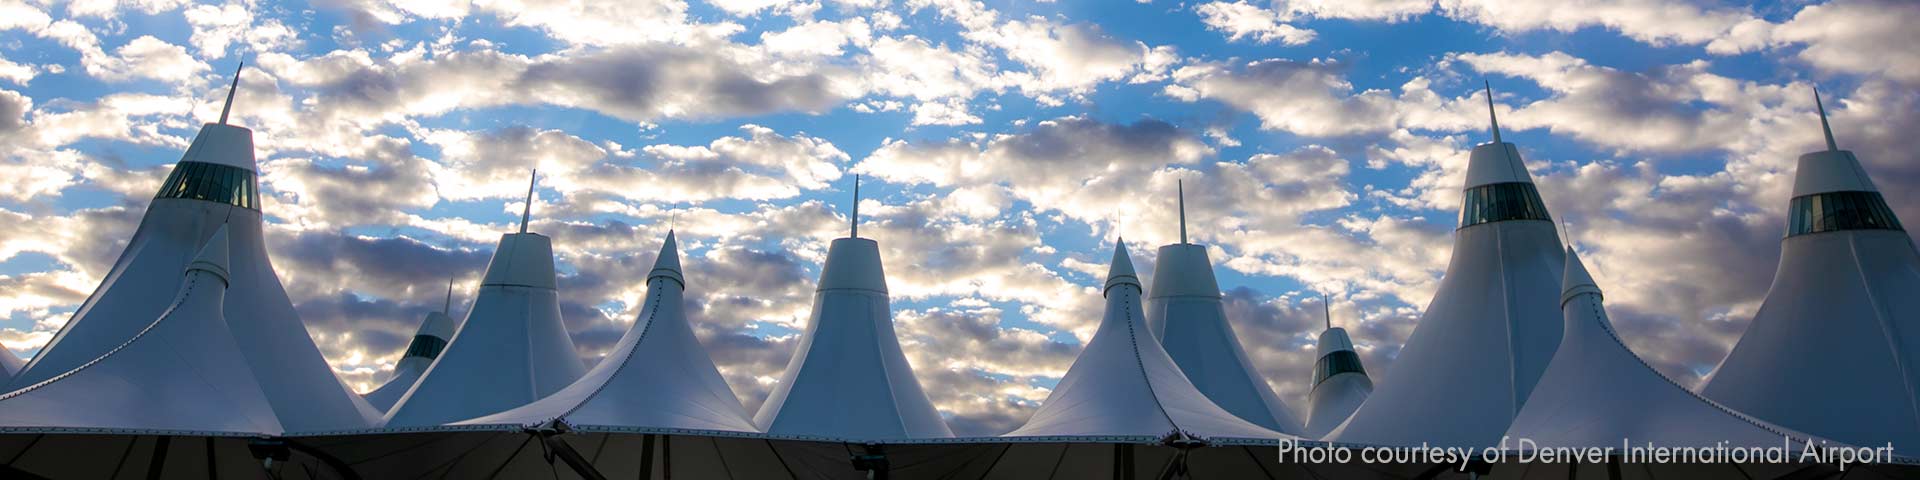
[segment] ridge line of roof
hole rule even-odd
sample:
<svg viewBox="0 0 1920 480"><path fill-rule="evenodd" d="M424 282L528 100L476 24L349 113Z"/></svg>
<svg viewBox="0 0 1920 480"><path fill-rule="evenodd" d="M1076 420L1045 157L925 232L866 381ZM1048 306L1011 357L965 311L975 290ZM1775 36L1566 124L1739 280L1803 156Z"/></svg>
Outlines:
<svg viewBox="0 0 1920 480"><path fill-rule="evenodd" d="M565 421L567 417L577 412L577 410L598 397L617 376L629 366L629 362L639 350L639 346L651 331L659 312L659 307L665 294L661 293L657 294L654 286L649 285L648 293L652 304L647 311L646 325L638 332L634 343L609 374L606 381L604 381L583 399L552 419ZM670 278L662 276L657 276L649 279L649 283L655 278ZM606 359L602 362L613 359Z"/></svg>

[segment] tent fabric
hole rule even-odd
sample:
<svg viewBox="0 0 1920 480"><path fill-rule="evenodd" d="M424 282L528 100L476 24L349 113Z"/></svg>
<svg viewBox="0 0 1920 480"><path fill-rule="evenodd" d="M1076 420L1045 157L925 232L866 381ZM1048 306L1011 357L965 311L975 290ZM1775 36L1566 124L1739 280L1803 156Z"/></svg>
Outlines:
<svg viewBox="0 0 1920 480"><path fill-rule="evenodd" d="M1363 403L1373 390L1374 386L1370 378L1364 370L1335 373L1314 383L1309 393L1308 416L1305 432L1308 438L1319 438L1345 421ZM1351 342L1344 328L1330 327L1322 333L1316 343L1320 362L1327 362L1328 357L1339 352L1355 353Z"/></svg>
<svg viewBox="0 0 1920 480"><path fill-rule="evenodd" d="M758 432L756 427L696 337L684 314L683 297L685 281L679 265L676 243L670 231L646 281L648 288L638 318L605 359L574 383L556 393L522 407L457 423L479 425L492 424L537 427L558 419L576 428L639 428Z"/></svg>
<svg viewBox="0 0 1920 480"><path fill-rule="evenodd" d="M1858 446L1892 443L1901 454L1920 454L1920 368L1912 367L1920 348L1920 328L1911 327L1911 319L1920 318L1920 258L1908 233L1901 230L1841 230L1788 236L1782 240L1780 260L1770 290L1740 340L1700 388L1702 395L1767 422ZM1794 190L1796 195L1827 193L1835 188L1872 189L1852 152L1834 150L1801 156Z"/></svg>
<svg viewBox="0 0 1920 480"><path fill-rule="evenodd" d="M1100 437L1143 440L1148 442L1183 437L1204 440L1216 438L1277 439L1289 436L1255 425L1221 408L1194 387L1148 330L1140 297L1143 292L1123 242L1118 243L1115 250L1105 290L1106 312L1099 328L1069 370L1024 426L1007 433L1005 437Z"/></svg>
<svg viewBox="0 0 1920 480"><path fill-rule="evenodd" d="M952 437L951 431L924 392L904 354L894 330L884 273L876 242L867 238L837 238L831 243L816 292L808 326L780 380L754 418L756 426L769 433L851 439L863 441Z"/></svg>
<svg viewBox="0 0 1920 480"><path fill-rule="evenodd" d="M1193 386L1220 407L1244 420L1277 432L1298 434L1304 431L1302 423L1289 407L1277 397L1247 356L1226 314L1205 246L1183 243L1159 247L1148 299L1147 320L1159 342Z"/></svg>
<svg viewBox="0 0 1920 480"><path fill-rule="evenodd" d="M440 425L496 413L527 404L558 391L580 378L586 371L561 320L550 239L535 233L504 234L491 260L472 307L455 336L410 391L403 396L387 415L388 427L414 427Z"/></svg>
<svg viewBox="0 0 1920 480"><path fill-rule="evenodd" d="M213 201L182 198L154 198L126 248L100 284L68 322L11 383L12 390L40 383L90 362L131 339L170 306L170 294L179 290L184 280L180 272L218 228L227 228L232 256L232 280L223 309L229 318L247 319L226 325L286 428L297 432L364 428L376 424L380 414L336 377L294 310L265 250L261 211ZM220 124L206 124L180 162L213 163L255 169L250 130Z"/></svg>
<svg viewBox="0 0 1920 480"><path fill-rule="evenodd" d="M26 361L10 350L4 347L0 347L0 383L4 383L8 381L25 368Z"/></svg>
<svg viewBox="0 0 1920 480"><path fill-rule="evenodd" d="M168 308L129 340L99 358L53 378L0 396L0 427L16 431L65 431L103 429L240 434L280 434L284 429L230 331L222 308L229 285L227 229L218 230L187 268L184 282Z"/></svg>
<svg viewBox="0 0 1920 480"><path fill-rule="evenodd" d="M394 374L384 383L364 395L367 401L375 408L383 412L388 411L420 378L438 355L430 357L419 354L413 350L413 345L410 341L409 349L395 364ZM412 342L421 342L423 336L440 341L443 349L445 344L454 334L454 321L449 317L447 312L431 312L423 321Z"/></svg>
<svg viewBox="0 0 1920 480"><path fill-rule="evenodd" d="M1640 445L1648 442L1665 447L1713 447L1720 444L1736 447L1776 447L1782 445L1784 436L1791 436L1798 445L1813 440L1806 435L1761 422L1700 397L1661 374L1634 354L1616 334L1604 310L1602 293L1574 251L1568 249L1562 298L1566 333L1554 357L1522 411L1515 417L1507 436L1530 439L1542 447L1619 447L1625 440Z"/></svg>
<svg viewBox="0 0 1920 480"><path fill-rule="evenodd" d="M1563 333L1557 299L1565 262L1555 227L1551 221L1527 219L1474 224L1457 230L1451 260L1431 303L1397 357L1394 367L1385 372L1372 393L1345 423L1328 433L1328 441L1385 445L1492 446L1497 443L1551 359ZM1502 182L1525 178L1524 166L1512 144L1495 143L1476 146L1470 158L1468 188L1495 176ZM1498 175L1473 173L1482 171L1503 172Z"/></svg>

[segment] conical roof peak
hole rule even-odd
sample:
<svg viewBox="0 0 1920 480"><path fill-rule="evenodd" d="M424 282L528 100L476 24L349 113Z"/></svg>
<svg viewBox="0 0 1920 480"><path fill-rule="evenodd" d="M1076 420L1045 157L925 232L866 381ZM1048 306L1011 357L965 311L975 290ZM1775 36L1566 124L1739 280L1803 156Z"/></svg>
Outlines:
<svg viewBox="0 0 1920 480"><path fill-rule="evenodd" d="M674 231L670 229L664 240L660 251L656 258L654 265L647 278L649 281L656 277L663 277L673 280L684 288L685 282L677 252L677 246Z"/></svg>
<svg viewBox="0 0 1920 480"><path fill-rule="evenodd" d="M1879 192L1853 152L1838 148L1822 101L1816 89L1814 96L1826 148L1801 155L1797 163L1792 196L1796 198L1808 195L1835 192L1854 191Z"/></svg>
<svg viewBox="0 0 1920 480"><path fill-rule="evenodd" d="M1125 245L1124 238L1119 238L1116 243L1115 251L1111 261L1109 273L1103 289L1103 294L1118 285L1127 284L1133 285L1137 289L1141 289L1141 284L1136 274Z"/></svg>
<svg viewBox="0 0 1920 480"><path fill-rule="evenodd" d="M231 277L229 269L229 237L227 225L222 224L204 245L191 263L187 266L187 271L191 272L196 270L209 272L220 278L223 283L228 282Z"/></svg>
<svg viewBox="0 0 1920 480"><path fill-rule="evenodd" d="M1581 294L1588 294L1601 295L1601 291L1576 252L1569 246L1565 254L1566 261L1563 277L1563 288L1562 301L1563 308L1567 301Z"/></svg>

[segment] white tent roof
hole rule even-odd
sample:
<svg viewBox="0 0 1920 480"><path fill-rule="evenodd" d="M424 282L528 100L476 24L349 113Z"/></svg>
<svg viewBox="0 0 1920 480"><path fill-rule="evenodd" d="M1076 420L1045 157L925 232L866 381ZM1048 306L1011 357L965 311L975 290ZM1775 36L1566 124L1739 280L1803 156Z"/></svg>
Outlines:
<svg viewBox="0 0 1920 480"><path fill-rule="evenodd" d="M0 346L0 384L4 384L25 367L26 360L21 358L16 354L3 346Z"/></svg>
<svg viewBox="0 0 1920 480"><path fill-rule="evenodd" d="M402 357L395 364L394 374L384 384L363 395L373 407L383 411L390 409L417 381L438 357L455 333L455 321L449 316L452 286L450 282L447 305L443 310L429 313L423 321Z"/></svg>
<svg viewBox="0 0 1920 480"><path fill-rule="evenodd" d="M1228 319L1205 246L1183 243L1163 246L1158 251L1146 318L1161 344L1193 386L1222 408L1238 417L1270 430L1296 434L1304 431L1300 420L1274 393L1247 356Z"/></svg>
<svg viewBox="0 0 1920 480"><path fill-rule="evenodd" d="M15 389L41 382L87 363L129 340L168 307L169 293L177 291L183 281L180 272L218 228L228 228L234 268L224 310L230 318L247 319L227 325L289 432L364 428L377 422L380 414L336 377L293 308L267 254L255 180L251 132L244 128L214 122L205 125L147 210L128 245L100 285L60 331L10 384Z"/></svg>
<svg viewBox="0 0 1920 480"><path fill-rule="evenodd" d="M1507 436L1534 440L1540 447L1619 447L1624 439L1641 446L1648 442L1667 447L1712 447L1721 442L1733 447L1777 447L1785 434L1804 441L1808 437L1756 420L1698 396L1654 370L1630 350L1615 333L1602 304L1602 294L1576 254L1569 249L1561 299L1566 331L1557 352L1529 399L1508 430Z"/></svg>
<svg viewBox="0 0 1920 480"><path fill-rule="evenodd" d="M1374 389L1371 379L1360 365L1358 356L1346 331L1342 328L1329 326L1317 339L1318 358L1315 368L1315 381L1310 389L1306 429L1307 437L1318 438L1345 421L1366 399ZM1350 361L1354 368L1350 370L1343 368L1321 379L1319 370Z"/></svg>
<svg viewBox="0 0 1920 480"><path fill-rule="evenodd" d="M701 346L686 318L682 297L685 286L673 233L669 233L646 281L648 288L637 320L608 356L576 382L554 394L533 403L504 412L464 421L460 424L538 426L560 418L577 429L592 431L715 431L758 432L751 419L716 368L707 351Z"/></svg>
<svg viewBox="0 0 1920 480"><path fill-rule="evenodd" d="M413 427L439 425L495 413L525 405L562 389L581 377L585 370L560 316L550 238L534 233L504 234L488 266L481 286L464 322L446 348L413 388L397 402L387 416L389 427Z"/></svg>
<svg viewBox="0 0 1920 480"><path fill-rule="evenodd" d="M1189 382L1176 363L1149 333L1140 297L1141 286L1122 241L1117 244L1103 292L1107 310L1099 328L1062 379L1025 425L1009 433L1005 437L1116 437L1148 440L1182 436L1203 439L1276 439L1289 436L1243 420L1219 406Z"/></svg>
<svg viewBox="0 0 1920 480"><path fill-rule="evenodd" d="M232 333L222 309L231 276L228 261L228 230L219 229L186 269L184 279L169 307L127 341L97 358L61 375L0 396L0 426L26 430L107 429L126 431L163 431L193 434L280 434L283 428Z"/></svg>
<svg viewBox="0 0 1920 480"><path fill-rule="evenodd" d="M1540 210L1535 218L1496 219L1462 226L1455 234L1454 248L1448 269L1416 329L1365 403L1341 426L1328 433L1328 440L1348 443L1485 447L1496 444L1549 362L1563 333L1557 301L1564 262L1555 226ZM1526 194L1475 204L1471 195L1462 210L1516 207L1539 201L1514 145L1498 141L1476 147L1470 155L1466 190L1473 193L1477 187L1518 187L1487 195Z"/></svg>
<svg viewBox="0 0 1920 480"><path fill-rule="evenodd" d="M1920 445L1920 370L1913 366L1920 349L1920 331L1906 325L1920 316L1920 259L1906 230L1841 228L1790 235L1783 239L1779 265L1769 292L1740 340L1699 391L1707 397L1768 422L1842 442L1878 446L1890 441L1900 453L1913 456ZM1828 133L1829 150L1801 156L1794 190L1796 197L1841 192L1874 192L1853 153L1837 149ZM1885 208L1876 193L1871 201Z"/></svg>
<svg viewBox="0 0 1920 480"><path fill-rule="evenodd" d="M850 236L831 241L816 290L808 326L779 382L754 417L755 426L770 434L864 441L918 438L944 438L954 436L920 385L902 350L893 326L886 280L877 242L858 237L859 176L855 177Z"/></svg>
<svg viewBox="0 0 1920 480"><path fill-rule="evenodd" d="M754 418L756 424L768 433L864 440L949 437L953 435L922 389L900 347L891 319L890 304L877 242L863 238L843 238L832 240L817 289L808 327L780 381Z"/></svg>

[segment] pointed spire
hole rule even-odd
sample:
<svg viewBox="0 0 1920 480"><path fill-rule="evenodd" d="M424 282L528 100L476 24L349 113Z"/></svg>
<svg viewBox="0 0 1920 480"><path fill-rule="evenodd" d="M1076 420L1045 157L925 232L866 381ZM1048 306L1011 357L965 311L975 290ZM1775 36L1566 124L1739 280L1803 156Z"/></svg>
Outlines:
<svg viewBox="0 0 1920 480"><path fill-rule="evenodd" d="M1116 248L1110 266L1108 278L1103 289L1103 295L1113 287L1123 284L1132 284L1137 290L1141 285L1131 261L1124 242L1124 238L1119 238L1116 243Z"/></svg>
<svg viewBox="0 0 1920 480"><path fill-rule="evenodd" d="M1184 205L1184 194L1183 181L1177 180L1178 201L1180 234L1180 244L1187 244L1188 240L1186 224L1186 217Z"/></svg>
<svg viewBox="0 0 1920 480"><path fill-rule="evenodd" d="M229 115L241 73L244 68L244 61L241 61L239 66L236 71L220 116L218 124L227 124Z"/></svg>
<svg viewBox="0 0 1920 480"><path fill-rule="evenodd" d="M853 196L853 203L850 218L851 227L850 238L858 238L858 225L859 189L860 175L856 174L854 181Z"/></svg>
<svg viewBox="0 0 1920 480"><path fill-rule="evenodd" d="M454 276L450 276L447 289L445 301L442 312L444 314L451 315L450 308L454 285L456 277Z"/></svg>
<svg viewBox="0 0 1920 480"><path fill-rule="evenodd" d="M1599 295L1601 291L1577 254L1573 249L1569 248L1565 252L1566 260L1563 278L1563 290L1561 302L1564 307L1565 302L1580 294L1589 293Z"/></svg>
<svg viewBox="0 0 1920 480"><path fill-rule="evenodd" d="M216 232L210 237L194 259L187 267L187 273L197 270L211 273L220 278L223 283L228 282L231 277L228 266L229 260L229 237L227 225L223 223Z"/></svg>
<svg viewBox="0 0 1920 480"><path fill-rule="evenodd" d="M656 257L656 261L648 276L648 280L657 277L666 277L685 287L684 280L677 251L677 244L674 231L670 229L666 236L660 251Z"/></svg>
<svg viewBox="0 0 1920 480"><path fill-rule="evenodd" d="M523 217L520 226L519 233L523 234L527 233L527 228L530 218L530 211L537 183L537 169L534 169L531 175L529 189L523 209Z"/></svg>
<svg viewBox="0 0 1920 480"><path fill-rule="evenodd" d="M1330 300L1331 299L1322 294L1323 308L1323 317L1326 325L1326 329L1331 330Z"/></svg>
<svg viewBox="0 0 1920 480"><path fill-rule="evenodd" d="M1828 151L1838 151L1837 143L1831 130L1826 113L1816 86L1813 92L1816 103L1816 107L1819 115Z"/></svg>
<svg viewBox="0 0 1920 480"><path fill-rule="evenodd" d="M1490 83L1485 81L1485 90L1487 101L1489 108L1489 112L1492 134L1494 143L1503 143L1498 125L1493 96L1491 92Z"/></svg>

